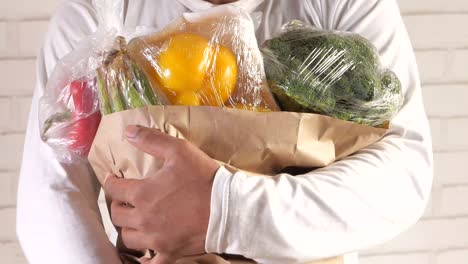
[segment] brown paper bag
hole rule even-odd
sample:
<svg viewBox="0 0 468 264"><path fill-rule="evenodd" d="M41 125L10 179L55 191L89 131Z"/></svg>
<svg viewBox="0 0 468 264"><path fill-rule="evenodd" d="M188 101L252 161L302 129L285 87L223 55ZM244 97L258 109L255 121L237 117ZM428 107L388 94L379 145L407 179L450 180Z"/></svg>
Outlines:
<svg viewBox="0 0 468 264"><path fill-rule="evenodd" d="M100 182L104 183L106 176L112 173L128 178L142 179L151 171L160 169L161 164L159 160L138 150L125 140L124 130L127 125L139 125L158 129L170 135L188 140L213 158L233 169L242 170L252 174L274 175L288 167L311 168L324 167L361 149L379 140L385 133L385 129L374 128L315 114L284 112L268 112L264 113L216 107L160 106L150 106L143 108L135 109L104 116L102 120L89 155L89 160ZM194 259L195 263L218 264L227 263L220 257L212 254L208 254ZM342 257L315 262L313 264L339 264L343 262ZM229 263L243 263L233 261Z"/></svg>

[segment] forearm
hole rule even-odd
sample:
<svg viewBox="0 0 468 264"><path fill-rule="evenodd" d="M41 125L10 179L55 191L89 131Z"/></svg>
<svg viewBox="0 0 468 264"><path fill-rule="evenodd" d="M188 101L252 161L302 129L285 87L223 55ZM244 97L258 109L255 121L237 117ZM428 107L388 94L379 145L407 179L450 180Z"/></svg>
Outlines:
<svg viewBox="0 0 468 264"><path fill-rule="evenodd" d="M294 176L283 174L271 178L263 177L250 177L243 173L222 173L215 181L212 199L212 212L206 246L209 252L240 254L260 262L275 263L301 262L335 256L369 247L390 239L406 229L421 216L428 198L432 182L432 151L428 124L423 107L419 77L414 54L395 0L337 0L323 6L322 15L327 28L354 32L367 37L378 49L384 66L394 71L401 81L405 99L404 107L392 121L392 127L381 141L351 156L326 167L304 175Z"/></svg>
<svg viewBox="0 0 468 264"><path fill-rule="evenodd" d="M35 184L27 187L21 182L19 192L17 222L17 232L21 245L29 263L60 263L81 264L120 263L116 250L107 237L102 224L97 206L88 206L91 202L79 191L47 184ZM27 177L23 177L22 181L28 180Z"/></svg>
<svg viewBox="0 0 468 264"><path fill-rule="evenodd" d="M77 41L92 31L94 21L88 5L74 1L68 1L61 4L57 12L51 20L49 28L43 47L38 56L37 65L37 83L34 93L25 142L23 159L19 183L17 217L17 231L20 243L29 262L36 263L120 263L117 252L105 234L97 204L97 199L100 186L89 165L85 164L64 165L59 162L53 150L41 140L39 129L39 105L46 88L46 84L56 65L58 60L72 50Z"/></svg>
<svg viewBox="0 0 468 264"><path fill-rule="evenodd" d="M283 174L275 177L251 177L243 173L218 175L213 198L219 201L213 210L219 210L218 218L211 217L209 232L207 238L207 249L211 252L224 252L243 255L263 263L293 263L321 259L363 249L390 239L404 230L421 216L429 193L431 180L430 157L415 150L414 156L408 153L409 149L394 145L395 138L385 140L349 158L325 168L305 175L293 176ZM382 145L388 145L385 152L381 150Z"/></svg>
<svg viewBox="0 0 468 264"><path fill-rule="evenodd" d="M62 165L56 160L53 151L40 140L37 110L40 91L36 89L31 110L24 149L25 148L19 184L17 214L17 231L20 242L27 258L30 263L120 263L116 250L107 237L101 219L97 204L97 199L100 186L91 169L87 164L73 165Z"/></svg>

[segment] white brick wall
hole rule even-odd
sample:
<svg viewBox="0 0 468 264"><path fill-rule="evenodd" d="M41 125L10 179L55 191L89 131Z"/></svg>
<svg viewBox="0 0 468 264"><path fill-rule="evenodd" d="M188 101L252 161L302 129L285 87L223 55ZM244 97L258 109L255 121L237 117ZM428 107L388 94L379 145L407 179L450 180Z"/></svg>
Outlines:
<svg viewBox="0 0 468 264"><path fill-rule="evenodd" d="M434 172L436 176L434 180L434 186L438 187L446 185L454 186L459 185L468 185L468 177L466 167L466 163L468 160L468 150L463 152L442 152L434 154L435 165Z"/></svg>
<svg viewBox="0 0 468 264"><path fill-rule="evenodd" d="M56 6L60 0L0 0L0 78L2 82L0 89L0 145L2 150L0 157L0 263L17 264L27 263L17 241L15 230L16 198L16 193L18 178L18 172L20 164L27 118L29 113L30 105L36 77L35 72L35 57L45 33L49 18Z"/></svg>
<svg viewBox="0 0 468 264"><path fill-rule="evenodd" d="M5 59L0 61L0 77L3 81L2 88L0 91L0 96L18 96L31 95L33 91L36 76L35 73L35 61L32 59Z"/></svg>
<svg viewBox="0 0 468 264"><path fill-rule="evenodd" d="M463 249L465 250L451 250L441 251L441 252L437 254L435 263L440 264L466 264L466 263L468 259L468 249Z"/></svg>
<svg viewBox="0 0 468 264"><path fill-rule="evenodd" d="M0 14L0 18L8 20L28 20L26 19L35 20L46 20L54 11L56 6L59 1L57 0L43 0L39 1L29 0L17 0L13 1L7 0L2 0L1 5Z"/></svg>
<svg viewBox="0 0 468 264"><path fill-rule="evenodd" d="M441 192L440 203L440 214L446 216L468 216L468 208L467 204L468 200L468 186L458 185L456 186L444 187Z"/></svg>
<svg viewBox="0 0 468 264"><path fill-rule="evenodd" d="M40 47L41 43L43 39L43 36L47 29L48 21L38 21L34 20L32 21L23 21L18 23L18 28L19 50L19 55L27 57L31 56L35 56L35 55Z"/></svg>
<svg viewBox="0 0 468 264"><path fill-rule="evenodd" d="M428 14L426 15L411 15L405 16L405 23L409 31L410 31L413 43L417 47L422 49L433 48L462 48L468 46L468 32L465 30L461 30L457 31L457 34L453 34L453 30L448 30L448 28L456 29L460 25L468 24L468 14ZM426 25L432 25L429 27Z"/></svg>
<svg viewBox="0 0 468 264"><path fill-rule="evenodd" d="M13 172L0 172L0 208L6 208L14 206L16 203L16 188L18 180L17 173Z"/></svg>
<svg viewBox="0 0 468 264"><path fill-rule="evenodd" d="M468 98L468 85L458 84L460 85L454 84L456 85L424 85L423 90L424 103L426 107L426 111L429 116L434 117L448 118L453 117L459 117L468 116L468 109L467 105L466 98Z"/></svg>
<svg viewBox="0 0 468 264"><path fill-rule="evenodd" d="M0 242L0 256L2 256L2 263L9 264L26 264L27 262L25 258L19 245L15 242Z"/></svg>
<svg viewBox="0 0 468 264"><path fill-rule="evenodd" d="M468 11L468 2L465 0L448 0L450 1L444 0L409 0L407 1L401 0L397 2L399 2L401 10L402 10L403 14L441 14L455 12L464 12Z"/></svg>
<svg viewBox="0 0 468 264"><path fill-rule="evenodd" d="M361 254L361 264L421 264L463 264L468 262L468 172L465 167L468 158L468 31L462 28L468 23L468 0L398 0L415 49L423 85L424 104L429 117L434 146L435 176L432 196L422 220L409 230L393 240Z"/></svg>
<svg viewBox="0 0 468 264"><path fill-rule="evenodd" d="M468 173L465 165L468 161L468 29L468 0L399 0L404 18L414 45L423 83L423 94L433 136L435 164L435 178L432 197L422 220L408 231L392 241L362 254L361 264L468 264L468 204ZM47 28L48 20L59 0L0 0L0 78L2 82L0 89L0 146L9 152L0 155L0 253L3 263L26 263L15 236L15 220L16 188L26 121L35 80L35 56ZM106 225L110 231L109 218L105 217ZM105 208L101 207L102 214L107 214Z"/></svg>
<svg viewBox="0 0 468 264"><path fill-rule="evenodd" d="M15 220L16 210L10 207L6 207L1 210L0 211L0 218L2 222L2 232L0 232L0 241L3 242L11 242L16 240L16 233L15 231L16 227Z"/></svg>

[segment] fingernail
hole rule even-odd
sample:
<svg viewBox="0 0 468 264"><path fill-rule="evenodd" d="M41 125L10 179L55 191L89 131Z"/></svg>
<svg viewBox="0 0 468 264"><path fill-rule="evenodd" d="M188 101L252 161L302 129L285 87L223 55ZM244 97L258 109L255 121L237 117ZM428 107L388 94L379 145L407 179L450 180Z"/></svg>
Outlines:
<svg viewBox="0 0 468 264"><path fill-rule="evenodd" d="M136 138L138 134L138 133L140 130L139 126L128 126L125 131L125 133L127 137L127 138L132 139Z"/></svg>

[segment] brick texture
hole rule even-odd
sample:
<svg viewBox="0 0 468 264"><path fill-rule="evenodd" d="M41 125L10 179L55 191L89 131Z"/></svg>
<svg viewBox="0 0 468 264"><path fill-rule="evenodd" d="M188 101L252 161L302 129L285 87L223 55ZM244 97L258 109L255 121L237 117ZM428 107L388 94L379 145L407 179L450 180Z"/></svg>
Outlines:
<svg viewBox="0 0 468 264"><path fill-rule="evenodd" d="M24 132L26 127L27 121L29 116L29 112L31 103L31 97L27 96L25 97L20 97L0 98L0 132L6 133L11 132Z"/></svg>
<svg viewBox="0 0 468 264"><path fill-rule="evenodd" d="M441 214L445 216L457 216L464 215L468 216L468 208L467 204L468 200L468 185L464 186L447 187L442 190L441 195Z"/></svg>
<svg viewBox="0 0 468 264"><path fill-rule="evenodd" d="M464 83L468 82L468 74L465 73L468 66L468 49L457 49L435 50L425 50L416 50L416 56L423 84L445 84L443 85L451 84Z"/></svg>
<svg viewBox="0 0 468 264"><path fill-rule="evenodd" d="M408 14L415 13L419 14L423 13L428 14L443 14L455 12L468 12L468 2L464 0L449 0L451 1L443 0L398 0L399 5L401 10L403 14Z"/></svg>
<svg viewBox="0 0 468 264"><path fill-rule="evenodd" d="M16 210L11 208L5 208L1 210L0 211L0 218L2 222L2 232L0 232L0 241L7 242L16 240L16 227L15 220Z"/></svg>
<svg viewBox="0 0 468 264"><path fill-rule="evenodd" d="M9 129L9 127L8 123L10 122L11 118L11 100L8 98L0 98L0 131L3 132Z"/></svg>
<svg viewBox="0 0 468 264"><path fill-rule="evenodd" d="M35 64L34 60L0 60L0 78L2 81L2 89L0 89L0 96L10 96L27 95L31 95L33 91L35 83L36 76L35 71Z"/></svg>
<svg viewBox="0 0 468 264"><path fill-rule="evenodd" d="M460 50L452 50L448 55L448 60L446 80L447 81L456 83L457 82L464 82L464 83L468 82L468 76L467 72L468 66L468 49L464 49Z"/></svg>
<svg viewBox="0 0 468 264"><path fill-rule="evenodd" d="M29 115L31 104L32 99L29 95L24 97L16 97L12 98L11 102L12 110L11 121L13 125L13 128L9 128L11 129L11 131L17 132L21 132L25 131Z"/></svg>
<svg viewBox="0 0 468 264"><path fill-rule="evenodd" d="M446 136L446 124L445 120L438 118L430 118L429 121L430 128L433 146L435 150L443 149L446 139L445 134Z"/></svg>
<svg viewBox="0 0 468 264"><path fill-rule="evenodd" d="M411 39L415 48L419 49L440 48L446 49L447 48L459 48L468 47L468 31L464 30L449 30L457 28L460 25L468 24L468 14L444 14L440 15L436 14L437 15L411 15L405 17L405 23L410 34Z"/></svg>
<svg viewBox="0 0 468 264"><path fill-rule="evenodd" d="M18 27L19 41L19 51L20 55L25 56L35 56L38 50L42 46L43 38L47 30L48 21L26 21L24 22L20 22Z"/></svg>
<svg viewBox="0 0 468 264"><path fill-rule="evenodd" d="M17 186L18 174L15 172L0 172L0 208L3 207L7 207L12 206L16 204L16 194Z"/></svg>
<svg viewBox="0 0 468 264"><path fill-rule="evenodd" d="M49 17L53 12L60 1L61 0L43 0L39 1L25 0L18 0L12 1L4 0L1 2L2 6L0 10L0 18L5 19L13 20L24 19L41 19Z"/></svg>
<svg viewBox="0 0 468 264"><path fill-rule="evenodd" d="M427 204L424 212L423 219L429 218L433 216L435 214L435 210L436 210L433 197L434 197L435 190L432 190L431 193L431 195Z"/></svg>
<svg viewBox="0 0 468 264"><path fill-rule="evenodd" d="M438 186L445 185L459 185L468 184L468 173L466 169L466 163L468 160L468 152L446 152L442 153L435 153L434 158L434 172L435 176L434 181L434 185Z"/></svg>
<svg viewBox="0 0 468 264"><path fill-rule="evenodd" d="M429 117L441 117L445 118L457 116L468 116L467 97L468 99L468 85L428 85L423 87L422 92L423 90L424 102L426 110Z"/></svg>
<svg viewBox="0 0 468 264"><path fill-rule="evenodd" d="M448 51L433 50L429 51L425 50L426 51L420 51L416 50L416 57L418 65L420 71L421 81L424 83L430 83L445 82L446 68L449 62L448 55Z"/></svg>
<svg viewBox="0 0 468 264"><path fill-rule="evenodd" d="M25 258L20 246L17 242L0 242L0 256L2 256L2 263L9 264L26 264L28 263Z"/></svg>
<svg viewBox="0 0 468 264"><path fill-rule="evenodd" d="M2 146L3 151L0 152L0 167L4 170L17 170L20 166L23 149L24 134L9 134L5 135L0 135L0 146Z"/></svg>
<svg viewBox="0 0 468 264"><path fill-rule="evenodd" d="M17 45L16 23L8 22L0 22L0 58L5 57L12 57L17 55L18 51Z"/></svg>
<svg viewBox="0 0 468 264"><path fill-rule="evenodd" d="M405 253L414 251L417 252L441 249L448 249L453 248L457 249L462 248L468 248L468 237L463 230L468 230L468 217L461 217L459 218L450 218L426 219L421 221L406 232L389 242L376 248L370 250L366 253L378 254L389 253Z"/></svg>
<svg viewBox="0 0 468 264"><path fill-rule="evenodd" d="M451 250L443 251L438 254L437 255L435 263L438 264L464 264L467 262L468 258L468 249L463 249L465 250Z"/></svg>
<svg viewBox="0 0 468 264"><path fill-rule="evenodd" d="M468 117L464 118L454 118L448 119L447 124L447 147L454 149L468 149L468 136L467 138L468 132Z"/></svg>

